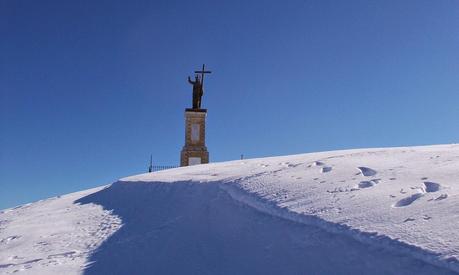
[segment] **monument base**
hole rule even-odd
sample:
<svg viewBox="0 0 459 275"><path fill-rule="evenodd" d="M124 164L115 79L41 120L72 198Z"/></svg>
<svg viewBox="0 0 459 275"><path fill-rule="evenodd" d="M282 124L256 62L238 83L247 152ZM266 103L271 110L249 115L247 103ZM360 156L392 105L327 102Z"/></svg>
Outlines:
<svg viewBox="0 0 459 275"><path fill-rule="evenodd" d="M209 153L206 151L193 151L184 148L181 152L181 162L180 166L187 166L210 163L209 162Z"/></svg>
<svg viewBox="0 0 459 275"><path fill-rule="evenodd" d="M181 157L180 166L187 166L192 165L209 163L209 154L206 147L205 142L205 128L206 124L205 121L207 113L207 109L185 109L185 144L181 152Z"/></svg>

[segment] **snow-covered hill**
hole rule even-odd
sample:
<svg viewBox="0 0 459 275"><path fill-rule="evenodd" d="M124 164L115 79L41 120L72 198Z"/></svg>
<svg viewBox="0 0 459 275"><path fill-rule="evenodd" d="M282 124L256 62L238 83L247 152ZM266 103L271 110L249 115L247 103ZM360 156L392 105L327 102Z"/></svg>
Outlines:
<svg viewBox="0 0 459 275"><path fill-rule="evenodd" d="M208 164L128 177L106 186L36 202L0 212L0 274L107 274L451 274L459 271L459 145L440 145L433 146L336 151Z"/></svg>

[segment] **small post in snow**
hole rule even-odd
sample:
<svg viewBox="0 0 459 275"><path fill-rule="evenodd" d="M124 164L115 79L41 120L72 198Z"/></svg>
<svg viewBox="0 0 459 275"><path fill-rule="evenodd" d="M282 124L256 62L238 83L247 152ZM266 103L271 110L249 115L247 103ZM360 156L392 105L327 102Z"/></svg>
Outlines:
<svg viewBox="0 0 459 275"><path fill-rule="evenodd" d="M150 156L150 162L148 171L150 174L153 170L152 161L152 153Z"/></svg>

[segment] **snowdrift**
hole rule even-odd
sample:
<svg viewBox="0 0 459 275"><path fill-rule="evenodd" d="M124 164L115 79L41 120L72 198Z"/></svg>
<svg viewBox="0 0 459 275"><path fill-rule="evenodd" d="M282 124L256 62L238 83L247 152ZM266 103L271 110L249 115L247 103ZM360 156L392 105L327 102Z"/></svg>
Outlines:
<svg viewBox="0 0 459 275"><path fill-rule="evenodd" d="M381 274L452 274L459 271L458 259L459 255L459 145L440 145L433 146L350 150L236 161L180 168L125 178L107 186L58 197L2 211L0 215L0 274L10 274L20 271L31 274Z"/></svg>

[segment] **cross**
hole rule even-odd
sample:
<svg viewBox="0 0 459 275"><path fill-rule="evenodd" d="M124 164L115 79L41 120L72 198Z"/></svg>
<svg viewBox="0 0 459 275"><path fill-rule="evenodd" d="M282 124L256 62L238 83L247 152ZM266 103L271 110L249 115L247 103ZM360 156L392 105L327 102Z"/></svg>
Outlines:
<svg viewBox="0 0 459 275"><path fill-rule="evenodd" d="M208 74L206 73L210 74L212 72L210 71L206 71L205 68L205 64L203 64L202 69L201 71L195 71L195 73L201 73L201 85L203 88L204 78L204 74Z"/></svg>

